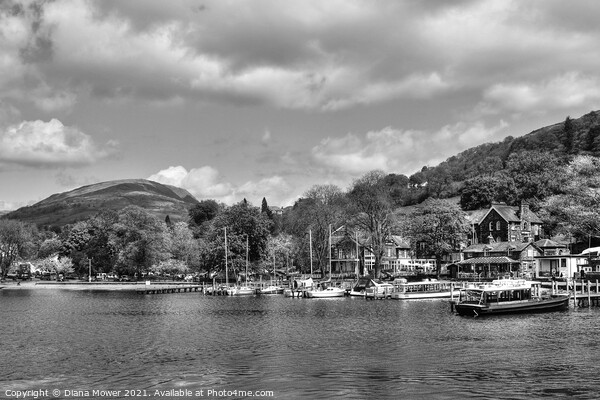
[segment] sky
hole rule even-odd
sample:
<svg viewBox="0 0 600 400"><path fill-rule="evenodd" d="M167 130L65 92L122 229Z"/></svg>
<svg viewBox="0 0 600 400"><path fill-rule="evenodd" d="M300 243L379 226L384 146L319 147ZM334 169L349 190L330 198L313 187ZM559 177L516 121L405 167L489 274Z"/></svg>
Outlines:
<svg viewBox="0 0 600 400"><path fill-rule="evenodd" d="M19 1L0 0L0 210L14 209L84 185L120 179L148 179L185 188L199 200L212 199L231 205L245 198L259 207L264 196L270 206L290 206L313 185L332 184L346 191L355 179L374 169L407 176L477 145L523 135L532 130L600 109L600 2L594 0L571 2L560 0L426 0L361 1L347 0L205 0L94 0Z"/></svg>

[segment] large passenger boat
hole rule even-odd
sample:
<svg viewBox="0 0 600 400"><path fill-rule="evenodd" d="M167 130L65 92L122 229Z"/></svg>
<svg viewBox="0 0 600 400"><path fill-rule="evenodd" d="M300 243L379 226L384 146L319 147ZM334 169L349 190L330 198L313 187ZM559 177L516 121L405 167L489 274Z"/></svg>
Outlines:
<svg viewBox="0 0 600 400"><path fill-rule="evenodd" d="M418 282L406 282L394 283L394 289L391 295L392 299L404 300L415 299L433 299L458 297L460 290L460 283L447 281L429 280Z"/></svg>
<svg viewBox="0 0 600 400"><path fill-rule="evenodd" d="M489 284L474 284L461 290L458 301L454 304L454 308L459 315L472 316L480 316L494 314L558 311L567 308L570 294L549 294L541 291L541 282L505 279L507 280L496 280Z"/></svg>

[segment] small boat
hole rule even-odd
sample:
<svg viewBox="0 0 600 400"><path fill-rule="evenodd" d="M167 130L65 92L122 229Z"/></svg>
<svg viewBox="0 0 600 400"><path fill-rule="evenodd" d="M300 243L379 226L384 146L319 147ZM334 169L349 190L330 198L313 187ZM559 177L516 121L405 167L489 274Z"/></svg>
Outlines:
<svg viewBox="0 0 600 400"><path fill-rule="evenodd" d="M391 292L393 288L393 285L389 283L374 279L370 277L363 277L358 279L357 283L355 284L349 292L349 296L360 297L364 297L367 292L372 292L371 288L377 288L377 292Z"/></svg>
<svg viewBox="0 0 600 400"><path fill-rule="evenodd" d="M325 298L344 297L346 291L342 288L333 286L329 286L329 287L310 290L306 293L309 298Z"/></svg>
<svg viewBox="0 0 600 400"><path fill-rule="evenodd" d="M228 295L234 296L251 295L252 295L256 293L255 289L251 287L247 286L237 286L239 287L234 287L227 289Z"/></svg>
<svg viewBox="0 0 600 400"><path fill-rule="evenodd" d="M284 291L284 297L300 297L305 292L313 287L314 282L311 276L310 278L302 280L303 279L295 280L294 281L291 288L286 288Z"/></svg>
<svg viewBox="0 0 600 400"><path fill-rule="evenodd" d="M546 312L562 310L568 308L569 294L549 294L541 291L541 282L532 281L504 279L494 281L490 284L474 284L469 287L461 289L458 301L452 305L459 315L472 316L481 316L495 314L520 313Z"/></svg>
<svg viewBox="0 0 600 400"><path fill-rule="evenodd" d="M283 294L284 292L284 288L280 286L270 285L269 286L259 289L259 294L264 294L262 295L271 294Z"/></svg>
<svg viewBox="0 0 600 400"><path fill-rule="evenodd" d="M392 299L404 300L413 299L433 299L458 297L460 293L460 284L448 281L427 280L420 282L410 282L394 283L394 290L391 295Z"/></svg>

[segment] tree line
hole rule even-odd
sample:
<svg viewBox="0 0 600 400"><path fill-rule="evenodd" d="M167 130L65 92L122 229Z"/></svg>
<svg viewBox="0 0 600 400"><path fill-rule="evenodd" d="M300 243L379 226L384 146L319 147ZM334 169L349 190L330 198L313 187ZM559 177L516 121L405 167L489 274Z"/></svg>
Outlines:
<svg viewBox="0 0 600 400"><path fill-rule="evenodd" d="M543 220L546 237L560 233L584 241L590 237L600 237L600 159L589 155L574 156L568 163L561 163L554 155L542 152L523 151L510 157L508 170L493 170L465 182L459 201L428 192L427 200L411 207L400 206L403 194L413 196L415 191L429 191L435 183L423 182L417 185L381 171L372 171L355 180L347 190L331 185L315 185L281 215L272 214L265 198L259 208L244 200L230 206L211 200L203 200L189 210L189 221L172 223L169 218L162 220L140 207L130 206L118 211L104 210L93 217L64 227L59 232L39 229L34 225L15 220L0 220L0 265L2 276L6 277L11 266L18 260L30 260L51 271L85 275L91 262L95 273L109 273L141 277L151 273L162 275L185 274L192 273L223 274L226 264L230 274L242 274L248 263L252 272L265 273L274 269L296 269L308 273L312 264L315 271L327 272L330 231L341 229L359 239L363 248L374 256L374 274L379 275L386 246L392 235L400 236L410 243L414 255L417 244L428 250L429 257L436 257L439 269L443 257L467 245L471 222L468 217L468 210L488 207L495 200L514 205L525 199Z"/></svg>

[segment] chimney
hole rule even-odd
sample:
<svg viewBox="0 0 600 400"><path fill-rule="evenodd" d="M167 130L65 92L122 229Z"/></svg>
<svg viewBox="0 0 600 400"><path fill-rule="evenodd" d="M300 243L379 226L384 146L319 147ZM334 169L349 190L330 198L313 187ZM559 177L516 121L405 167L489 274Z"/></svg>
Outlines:
<svg viewBox="0 0 600 400"><path fill-rule="evenodd" d="M521 221L528 220L529 209L529 205L527 202L523 201L521 201L520 213L520 217Z"/></svg>

